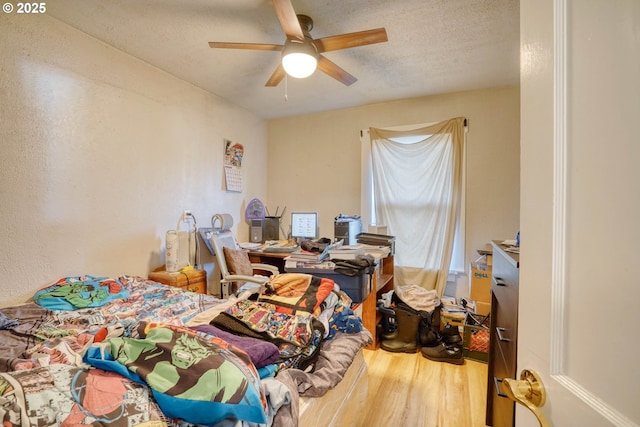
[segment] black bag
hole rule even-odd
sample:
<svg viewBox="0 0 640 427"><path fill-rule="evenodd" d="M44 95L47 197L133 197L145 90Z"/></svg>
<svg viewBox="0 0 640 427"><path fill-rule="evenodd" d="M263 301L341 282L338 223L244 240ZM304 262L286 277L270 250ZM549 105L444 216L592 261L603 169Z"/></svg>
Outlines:
<svg viewBox="0 0 640 427"><path fill-rule="evenodd" d="M322 253L325 249L332 241L328 238L324 237L314 241L306 239L300 242L300 248L306 251L316 253Z"/></svg>

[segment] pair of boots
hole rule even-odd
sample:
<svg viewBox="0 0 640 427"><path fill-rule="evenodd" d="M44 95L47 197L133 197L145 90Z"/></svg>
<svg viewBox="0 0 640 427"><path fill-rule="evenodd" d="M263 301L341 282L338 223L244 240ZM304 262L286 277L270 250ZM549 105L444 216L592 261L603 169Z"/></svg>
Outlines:
<svg viewBox="0 0 640 427"><path fill-rule="evenodd" d="M448 325L440 332L440 312L438 307L431 313L415 310L400 302L395 309L395 317L396 331L390 334L384 334L380 345L383 350L395 352L415 353L420 345L421 355L427 359L460 365L464 363L462 339L457 328Z"/></svg>

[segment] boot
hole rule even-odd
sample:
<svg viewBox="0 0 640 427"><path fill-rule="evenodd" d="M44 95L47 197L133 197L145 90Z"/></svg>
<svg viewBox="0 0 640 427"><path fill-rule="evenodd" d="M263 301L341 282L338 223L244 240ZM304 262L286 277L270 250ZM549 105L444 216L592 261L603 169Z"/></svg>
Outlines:
<svg viewBox="0 0 640 427"><path fill-rule="evenodd" d="M450 363L458 365L464 364L463 344L463 340L459 332L459 327L448 325L438 334L439 338L437 343L430 342L432 345L426 346L422 345L421 352L422 356L430 360Z"/></svg>
<svg viewBox="0 0 640 427"><path fill-rule="evenodd" d="M463 348L461 344L447 344L443 341L433 347L422 347L421 352L422 356L430 360L441 362L451 363L456 365L460 365L464 364Z"/></svg>
<svg viewBox="0 0 640 427"><path fill-rule="evenodd" d="M438 306L436 306L431 314L431 321L432 319L431 325L436 331L440 331L441 329L441 309L443 305L441 302Z"/></svg>
<svg viewBox="0 0 640 427"><path fill-rule="evenodd" d="M395 310L397 329L395 337L391 339L381 341L381 348L391 352L396 352L415 353L418 347L417 343L418 337L418 329L421 318L419 314L399 306Z"/></svg>
<svg viewBox="0 0 640 427"><path fill-rule="evenodd" d="M441 332L442 340L445 344L450 345L456 345L463 346L463 340L460 334L458 326L452 326L448 323Z"/></svg>
<svg viewBox="0 0 640 427"><path fill-rule="evenodd" d="M440 330L440 305L431 312L421 311L417 312L421 317L419 328L419 342L422 347L434 347L443 342L448 345L457 344L462 345L462 338L457 327L452 326L449 324L445 325L444 329Z"/></svg>
<svg viewBox="0 0 640 427"><path fill-rule="evenodd" d="M381 303L378 307L378 311L382 314L381 331L381 336L382 340L387 340L394 339L397 334L397 326L395 312L392 308L386 308Z"/></svg>
<svg viewBox="0 0 640 427"><path fill-rule="evenodd" d="M434 312L430 313L426 311L420 311L419 313L421 317L419 328L419 342L422 347L431 347L435 346L439 344L442 338L440 334L438 329L433 326Z"/></svg>
<svg viewBox="0 0 640 427"><path fill-rule="evenodd" d="M458 365L464 364L463 345L463 340L457 327L447 324L440 332L440 306L431 313L420 311L421 316L420 331L419 335L421 347L421 352L422 356L430 360L450 363ZM437 322L437 327L433 324Z"/></svg>

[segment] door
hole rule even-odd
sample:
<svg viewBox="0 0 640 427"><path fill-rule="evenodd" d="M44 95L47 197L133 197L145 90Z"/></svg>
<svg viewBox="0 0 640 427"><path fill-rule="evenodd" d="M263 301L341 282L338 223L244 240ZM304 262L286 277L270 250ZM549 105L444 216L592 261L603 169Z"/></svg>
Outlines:
<svg viewBox="0 0 640 427"><path fill-rule="evenodd" d="M547 393L547 401L541 410L552 426L640 426L640 338L636 332L640 321L640 249L640 37L640 0L521 0L521 235L518 370L533 369L540 374ZM520 427L539 425L530 411L518 404L515 423Z"/></svg>

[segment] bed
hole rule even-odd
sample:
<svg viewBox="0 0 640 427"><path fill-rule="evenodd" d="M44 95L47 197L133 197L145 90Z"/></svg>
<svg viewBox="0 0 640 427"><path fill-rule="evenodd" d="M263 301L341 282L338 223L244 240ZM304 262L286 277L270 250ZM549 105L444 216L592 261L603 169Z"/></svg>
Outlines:
<svg viewBox="0 0 640 427"><path fill-rule="evenodd" d="M362 328L344 303L349 299L336 288L328 294L342 302L322 311L322 316L305 316L287 304L287 297L272 293L266 303L260 294L249 292L224 300L157 283L140 277L122 276L115 279L89 276L65 277L34 293L33 300L23 304L0 308L0 414L4 426L185 426L203 425L230 426L357 426L367 398L367 371L361 349L372 342L371 333ZM273 326L274 318L288 320L294 327L286 332L281 325ZM260 329L258 318L269 318L269 327ZM314 302L324 309L328 298Z"/></svg>

